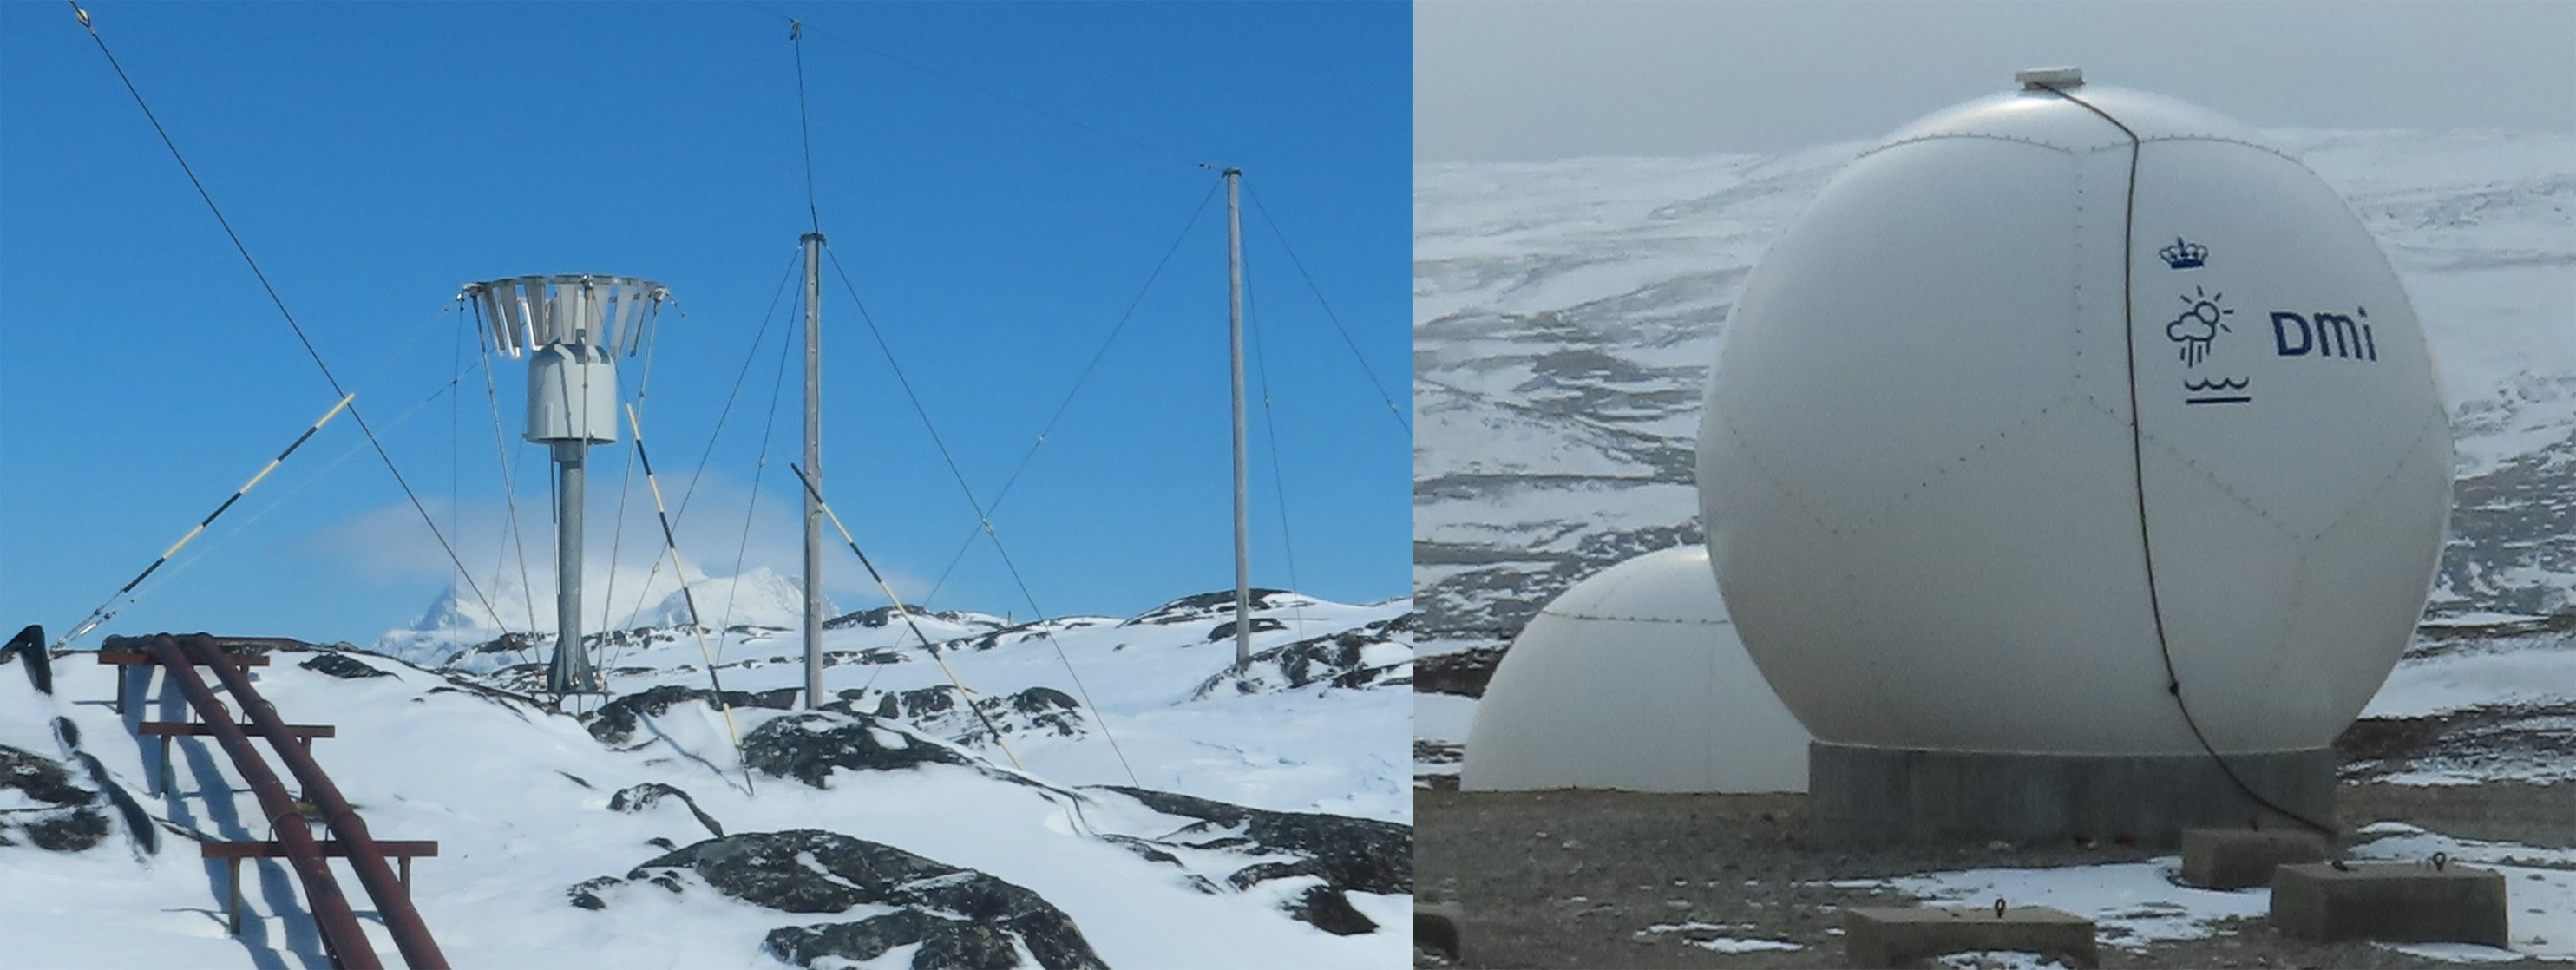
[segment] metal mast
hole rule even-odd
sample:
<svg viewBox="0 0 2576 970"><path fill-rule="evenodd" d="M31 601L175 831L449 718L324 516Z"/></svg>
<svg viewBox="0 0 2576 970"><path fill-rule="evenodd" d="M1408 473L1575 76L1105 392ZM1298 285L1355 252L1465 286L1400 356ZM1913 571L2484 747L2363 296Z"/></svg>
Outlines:
<svg viewBox="0 0 2576 970"><path fill-rule="evenodd" d="M1237 168L1224 169L1228 207L1229 283L1233 445L1233 495L1236 590L1236 669L1248 668L1251 653L1246 456L1246 423L1242 297L1242 279L1238 187L1242 171Z"/></svg>
<svg viewBox="0 0 2576 970"><path fill-rule="evenodd" d="M819 257L825 237L817 231L801 236L805 254L805 371L804 466L812 485L804 495L804 567L805 707L810 710L818 707L822 693L821 675L823 668L821 638L823 621L821 528L823 511L816 497L821 478L819 459Z"/></svg>
<svg viewBox="0 0 2576 970"><path fill-rule="evenodd" d="M600 692L598 676L581 644L581 600L585 466L588 441L576 439L551 441L552 457L558 469L558 575L557 616L558 635L549 668L549 690L555 694Z"/></svg>
<svg viewBox="0 0 2576 970"><path fill-rule="evenodd" d="M548 671L547 690L556 694L601 692L599 676L581 642L583 520L586 453L591 445L618 441L615 357L632 354L669 291L657 283L634 278L584 274L524 276L465 285L461 296L475 301L500 350L530 357L526 441L548 445L558 470L557 505L558 547L557 635Z"/></svg>

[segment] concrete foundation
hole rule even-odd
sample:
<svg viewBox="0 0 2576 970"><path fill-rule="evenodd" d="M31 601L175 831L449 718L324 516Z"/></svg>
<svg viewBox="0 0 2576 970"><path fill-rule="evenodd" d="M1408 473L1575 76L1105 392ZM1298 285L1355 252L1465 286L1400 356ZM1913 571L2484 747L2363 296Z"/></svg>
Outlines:
<svg viewBox="0 0 2576 970"><path fill-rule="evenodd" d="M2269 885L2278 865L2322 862L2328 858L2328 844L2322 835L2308 830L2252 830L2240 829L2185 829L2181 842L2181 880L2187 884L2212 889L2232 890Z"/></svg>
<svg viewBox="0 0 2576 970"><path fill-rule="evenodd" d="M2028 844L2088 839L2108 843L2127 841L2158 848L2177 848L2184 828L2247 827L2250 820L2267 829L2305 829L2304 824L2266 809L2245 795L2209 755L2080 755L1945 751L1872 747L1816 741L1810 745L1810 789L1818 838L1856 844L1974 844L1997 840ZM2334 824L2335 757L2330 747L2293 751L2226 755L2226 765L2249 786L2276 804L2328 825Z"/></svg>
<svg viewBox="0 0 2576 970"><path fill-rule="evenodd" d="M1944 954L1971 951L2015 951L2036 953L2070 967L2091 968L2099 967L2094 921L2048 907L1979 908L1923 907L1881 908L1865 907L1846 909L1844 922L1847 966L1854 968L1891 968L1920 966Z"/></svg>
<svg viewBox="0 0 2576 970"><path fill-rule="evenodd" d="M2453 864L2438 869L2429 863L2371 863L2338 869L2328 863L2280 866L2272 884L2270 921L2285 936L2323 942L2362 939L2402 942L2468 942L2503 948L2509 943L2508 906L2505 879L2501 873Z"/></svg>
<svg viewBox="0 0 2576 970"><path fill-rule="evenodd" d="M1454 905L1416 903L1414 907L1414 921L1413 940L1416 949L1438 955L1454 964L1464 957L1458 924L1463 922L1463 913Z"/></svg>

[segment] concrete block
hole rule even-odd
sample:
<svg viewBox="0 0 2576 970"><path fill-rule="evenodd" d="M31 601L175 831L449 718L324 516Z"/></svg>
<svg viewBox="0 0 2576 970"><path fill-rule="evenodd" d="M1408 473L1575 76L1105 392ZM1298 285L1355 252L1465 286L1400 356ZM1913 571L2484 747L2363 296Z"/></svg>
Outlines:
<svg viewBox="0 0 2576 970"><path fill-rule="evenodd" d="M2330 864L2284 865L2277 870L2272 884L2270 920L2285 935L2319 942L2361 939L2403 942L2467 942L2505 948L2509 934L2506 883L2501 873L2455 864L2437 867L2429 863L2367 863L2339 869Z"/></svg>
<svg viewBox="0 0 2576 970"><path fill-rule="evenodd" d="M1462 959L1463 954L1458 926L1464 919L1462 911L1454 905L1417 903L1414 907L1414 929L1413 938L1416 949L1432 953L1454 963Z"/></svg>
<svg viewBox="0 0 2576 970"><path fill-rule="evenodd" d="M1847 965L1854 968L1890 968L1916 966L1948 953L1995 950L2033 952L2075 968L2099 967L2094 921L2046 907L2010 907L2000 914L1993 908L1915 907L1864 907L1846 909L1844 922Z"/></svg>
<svg viewBox="0 0 2576 970"><path fill-rule="evenodd" d="M2269 801L2320 823L2333 824L2338 758L2331 748L2225 755L2225 765L2205 754L2089 755L1946 751L1878 747L1814 741L1810 745L1809 791L1813 833L1830 842L1859 845L1982 845L1995 839L2023 844L2062 845L2079 840L2173 849L2184 829L2241 825L2258 818L2264 828L2296 829L2304 827L2246 796L2229 773Z"/></svg>
<svg viewBox="0 0 2576 970"><path fill-rule="evenodd" d="M2231 890L2269 885L2279 865L2325 862L2328 845L2321 834L2305 830L2189 829L2182 832L2181 850L2183 882L2205 888Z"/></svg>

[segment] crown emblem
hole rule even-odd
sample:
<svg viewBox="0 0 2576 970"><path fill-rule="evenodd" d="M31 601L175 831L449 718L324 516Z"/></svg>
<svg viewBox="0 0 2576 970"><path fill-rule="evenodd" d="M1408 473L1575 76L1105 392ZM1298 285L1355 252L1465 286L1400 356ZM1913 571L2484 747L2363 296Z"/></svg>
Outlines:
<svg viewBox="0 0 2576 970"><path fill-rule="evenodd" d="M2203 245L2189 242L2178 236L2172 245L2164 247L2158 251L2159 256L2173 269L2178 270L2203 267L2209 249Z"/></svg>

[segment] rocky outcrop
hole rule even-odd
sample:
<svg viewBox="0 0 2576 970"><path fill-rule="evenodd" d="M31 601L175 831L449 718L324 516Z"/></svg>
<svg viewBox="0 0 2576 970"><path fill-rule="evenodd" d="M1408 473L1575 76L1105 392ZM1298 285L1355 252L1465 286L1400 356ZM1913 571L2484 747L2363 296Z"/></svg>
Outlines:
<svg viewBox="0 0 2576 970"><path fill-rule="evenodd" d="M997 732L1004 735L1035 734L1074 738L1089 731L1079 703L1071 696L1049 687L1032 687L1007 695L977 698L971 711L953 686L939 685L911 690L878 693L869 715L880 721L904 723L916 731L970 746L991 745ZM863 692L844 691L840 700L824 705L822 709L851 714L871 705Z"/></svg>
<svg viewBox="0 0 2576 970"><path fill-rule="evenodd" d="M644 811L667 797L676 797L711 835L721 838L725 834L722 825L702 809L688 793L674 786L658 782L647 782L620 790L613 795L608 806L613 811L633 813Z"/></svg>
<svg viewBox="0 0 2576 970"><path fill-rule="evenodd" d="M1121 626L1182 624L1222 618L1230 620L1235 606L1234 590L1228 589L1179 598L1123 622ZM1278 589L1254 588L1249 591L1252 609L1256 611L1285 607L1313 601L1301 595Z"/></svg>
<svg viewBox="0 0 2576 970"><path fill-rule="evenodd" d="M621 879L601 877L570 888L573 905L598 910L609 905L604 893L622 884L645 882L682 893L695 881L743 902L792 914L838 913L862 905L894 907L894 911L851 922L787 926L770 932L764 946L779 959L810 967L876 959L896 947L919 945L910 962L914 968L1018 967L1022 948L1045 970L1107 970L1071 918L1031 890L975 870L947 865L894 847L824 830L803 829L745 834L703 841L646 861Z"/></svg>
<svg viewBox="0 0 2576 970"><path fill-rule="evenodd" d="M691 701L714 703L716 693L707 689L667 685L619 697L602 706L591 718L588 728L593 737L606 744L616 745L629 741L644 717L657 716L680 704ZM793 687L761 692L725 691L722 696L726 706L787 709L793 706L799 689Z"/></svg>
<svg viewBox="0 0 2576 970"><path fill-rule="evenodd" d="M1229 619L1214 626L1204 638L1205 642L1211 643L1230 640L1235 637L1237 626L1235 620ZM1287 624L1279 620L1267 617L1253 617L1250 622L1250 629L1254 634L1287 629Z"/></svg>
<svg viewBox="0 0 2576 970"><path fill-rule="evenodd" d="M103 799L100 793L74 784L70 771L58 761L16 748L0 744L0 791L14 791L33 806L0 814L0 846L24 844L51 851L76 852L94 847L108 835L108 818L98 805Z"/></svg>
<svg viewBox="0 0 2576 970"><path fill-rule="evenodd" d="M1192 694L1196 700L1231 693L1247 694L1298 689L1317 684L1350 689L1378 686L1409 686L1411 682L1411 633L1414 614L1410 613L1325 636L1291 643L1256 653L1242 670L1227 669L1203 681Z"/></svg>
<svg viewBox="0 0 2576 970"><path fill-rule="evenodd" d="M793 777L815 788L827 788L830 775L836 770L878 771L907 770L926 764L970 764L968 757L936 744L878 724L874 717L836 712L811 712L776 718L750 733L741 743L745 765L776 777Z"/></svg>
<svg viewBox="0 0 2576 970"><path fill-rule="evenodd" d="M1316 813L1276 812L1172 793L1122 786L1102 786L1133 799L1156 812L1198 820L1150 843L1224 852L1263 859L1234 871L1224 880L1238 891L1272 880L1312 877L1323 880L1282 907L1294 917L1337 934L1370 932L1377 928L1342 895L1348 891L1403 895L1413 892L1411 828L1396 823Z"/></svg>
<svg viewBox="0 0 2576 970"><path fill-rule="evenodd" d="M393 676L387 672L358 660L344 653L334 651L321 653L298 664L299 668L311 670L340 679L354 679Z"/></svg>

